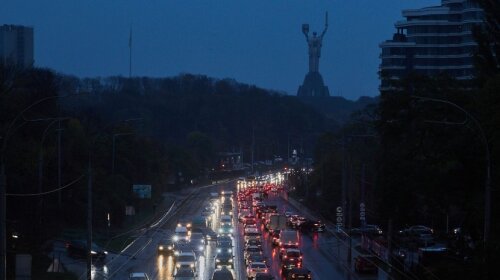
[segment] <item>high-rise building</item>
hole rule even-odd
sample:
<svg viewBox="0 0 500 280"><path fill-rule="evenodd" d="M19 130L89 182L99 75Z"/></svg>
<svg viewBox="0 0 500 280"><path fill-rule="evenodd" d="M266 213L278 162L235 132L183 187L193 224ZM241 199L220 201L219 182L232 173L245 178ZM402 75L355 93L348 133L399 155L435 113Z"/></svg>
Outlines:
<svg viewBox="0 0 500 280"><path fill-rule="evenodd" d="M444 72L450 76L460 80L472 79L474 75L474 63L473 55L476 45L472 32L475 25L482 24L483 20L483 12L475 0L442 0L441 5L417 9L403 10L402 15L407 19L396 22L395 26L397 30L392 39L379 44L382 50L380 68L382 75L381 90L387 89L390 85L390 80L399 79L412 72L429 76L434 76Z"/></svg>
<svg viewBox="0 0 500 280"><path fill-rule="evenodd" d="M34 63L34 49L33 28L29 27L14 25L4 25L0 27L0 62L7 64L11 64L23 68L32 67Z"/></svg>

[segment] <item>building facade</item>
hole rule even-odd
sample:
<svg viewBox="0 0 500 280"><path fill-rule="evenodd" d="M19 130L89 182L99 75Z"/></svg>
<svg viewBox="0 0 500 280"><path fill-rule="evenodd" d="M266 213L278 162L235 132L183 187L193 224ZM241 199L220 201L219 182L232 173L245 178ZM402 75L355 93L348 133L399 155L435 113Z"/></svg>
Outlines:
<svg viewBox="0 0 500 280"><path fill-rule="evenodd" d="M23 68L32 67L34 63L34 47L33 28L29 27L13 25L2 25L0 28L0 62L4 64L11 64Z"/></svg>
<svg viewBox="0 0 500 280"><path fill-rule="evenodd" d="M397 31L393 36L392 40L387 40L379 45L382 51L380 68L381 74L381 90L390 88L390 81L399 79L412 72L429 76L434 76L444 72L450 76L460 80L466 80L474 78L474 63L473 55L476 45L472 32L475 25L482 24L483 20L483 11L474 0L443 0L440 6L427 7L419 9L403 10L402 14L407 19L396 22L395 26Z"/></svg>

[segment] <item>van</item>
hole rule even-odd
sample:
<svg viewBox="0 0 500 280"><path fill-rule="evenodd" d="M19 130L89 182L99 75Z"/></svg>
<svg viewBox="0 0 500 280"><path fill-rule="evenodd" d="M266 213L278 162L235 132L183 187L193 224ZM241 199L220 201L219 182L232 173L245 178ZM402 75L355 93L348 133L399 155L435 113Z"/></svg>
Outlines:
<svg viewBox="0 0 500 280"><path fill-rule="evenodd" d="M189 241L189 232L187 228L183 226L178 226L175 228L173 240L175 241L175 242L183 240L185 241Z"/></svg>

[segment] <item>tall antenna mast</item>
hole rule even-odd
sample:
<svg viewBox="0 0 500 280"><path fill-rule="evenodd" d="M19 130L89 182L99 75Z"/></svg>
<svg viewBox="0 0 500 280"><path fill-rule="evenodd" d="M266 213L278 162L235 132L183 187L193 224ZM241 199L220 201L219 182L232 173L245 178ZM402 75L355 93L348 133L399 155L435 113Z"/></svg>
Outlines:
<svg viewBox="0 0 500 280"><path fill-rule="evenodd" d="M132 74L132 26L130 26L129 43L129 78L131 78Z"/></svg>

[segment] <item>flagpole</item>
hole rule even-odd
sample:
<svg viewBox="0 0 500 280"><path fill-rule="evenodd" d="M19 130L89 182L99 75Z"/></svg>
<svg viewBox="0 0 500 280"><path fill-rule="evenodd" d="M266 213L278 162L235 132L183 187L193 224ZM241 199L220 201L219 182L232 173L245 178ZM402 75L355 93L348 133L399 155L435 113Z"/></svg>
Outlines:
<svg viewBox="0 0 500 280"><path fill-rule="evenodd" d="M129 42L129 78L131 78L132 74L132 27L130 27Z"/></svg>

